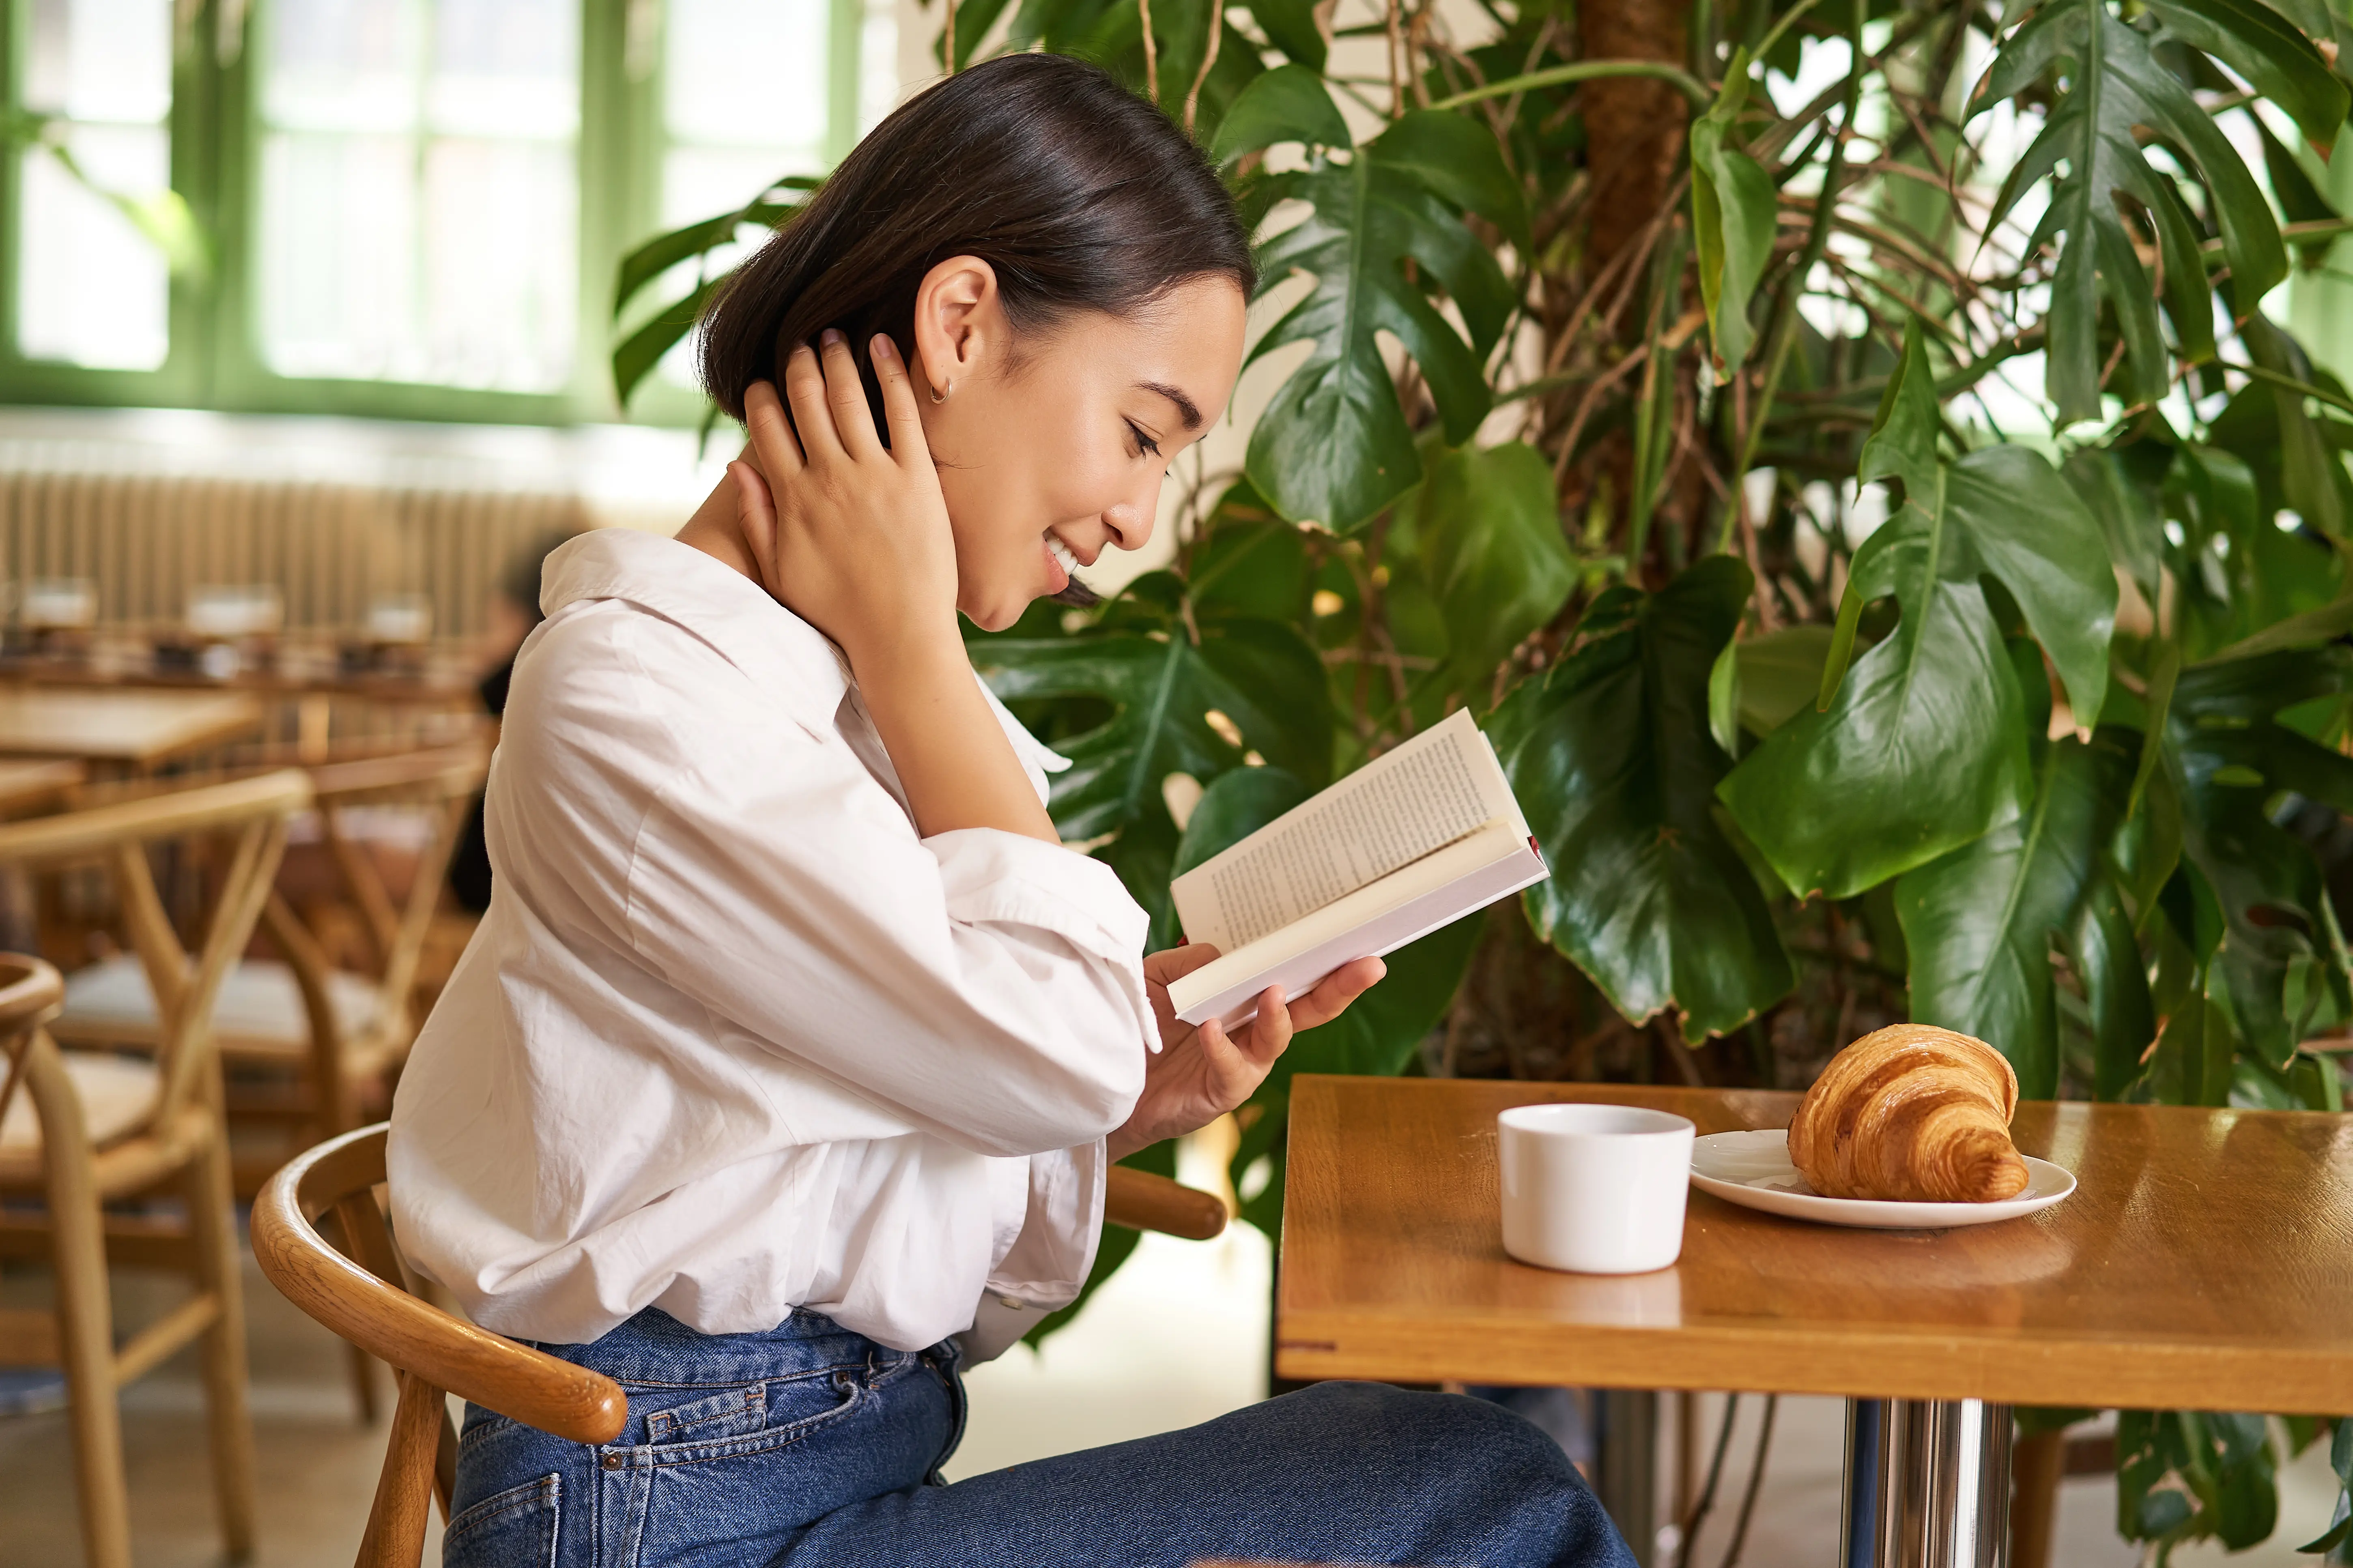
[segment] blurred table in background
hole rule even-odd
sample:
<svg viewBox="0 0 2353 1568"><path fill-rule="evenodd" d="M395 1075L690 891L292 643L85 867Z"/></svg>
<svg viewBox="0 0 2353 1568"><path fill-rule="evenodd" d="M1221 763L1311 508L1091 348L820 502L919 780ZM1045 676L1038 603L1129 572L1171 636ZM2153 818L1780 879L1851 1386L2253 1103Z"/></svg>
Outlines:
<svg viewBox="0 0 2353 1568"><path fill-rule="evenodd" d="M86 768L77 760L30 761L0 759L0 821L27 814L58 803L68 791L86 778Z"/></svg>
<svg viewBox="0 0 2353 1568"><path fill-rule="evenodd" d="M180 691L111 688L70 690L21 688L0 690L0 755L78 760L114 772L143 773L189 754L259 736L265 719L261 704L252 694L227 691Z"/></svg>
<svg viewBox="0 0 2353 1568"><path fill-rule="evenodd" d="M431 742L448 715L470 720L480 711L477 668L454 649L412 668L354 668L332 647L285 647L269 661L248 660L229 673L208 673L195 666L159 660L143 643L97 647L79 657L0 655L0 692L75 694L100 691L171 696L231 696L251 702L256 718L237 741L263 740L297 744L306 756L323 757L332 741L402 739ZM0 752L31 750L12 746L0 735ZM44 750L38 754L84 754Z"/></svg>

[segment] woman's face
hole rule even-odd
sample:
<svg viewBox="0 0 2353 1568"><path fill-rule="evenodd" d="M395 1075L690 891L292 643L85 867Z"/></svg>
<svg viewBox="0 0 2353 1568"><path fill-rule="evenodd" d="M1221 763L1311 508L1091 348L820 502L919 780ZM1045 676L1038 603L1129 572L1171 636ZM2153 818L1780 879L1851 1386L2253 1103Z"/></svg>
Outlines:
<svg viewBox="0 0 2353 1568"><path fill-rule="evenodd" d="M934 268L918 294L915 325L918 388L945 396L923 402L922 414L955 538L961 612L986 630L1008 626L1031 602L1069 586L1071 568L1092 565L1105 548L1138 550L1151 538L1163 477L1177 453L1205 434L1224 411L1243 353L1244 299L1233 281L1219 278L1192 279L1130 315L1082 312L1048 330L1013 333L987 262L958 257Z"/></svg>

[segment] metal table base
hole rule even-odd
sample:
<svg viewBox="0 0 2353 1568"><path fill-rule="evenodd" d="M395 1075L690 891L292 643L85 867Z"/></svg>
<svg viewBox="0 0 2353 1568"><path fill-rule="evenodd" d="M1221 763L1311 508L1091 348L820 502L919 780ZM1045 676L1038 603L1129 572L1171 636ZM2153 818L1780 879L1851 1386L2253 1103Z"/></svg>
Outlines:
<svg viewBox="0 0 2353 1568"><path fill-rule="evenodd" d="M2010 1406L1977 1401L1851 1400L1849 1405L1841 1568L2007 1568L2012 1417Z"/></svg>

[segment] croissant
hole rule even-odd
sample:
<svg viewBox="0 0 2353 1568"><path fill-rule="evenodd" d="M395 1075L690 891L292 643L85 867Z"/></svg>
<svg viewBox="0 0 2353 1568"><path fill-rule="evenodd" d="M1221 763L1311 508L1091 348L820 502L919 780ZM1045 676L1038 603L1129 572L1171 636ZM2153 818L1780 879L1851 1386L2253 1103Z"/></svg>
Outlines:
<svg viewBox="0 0 2353 1568"><path fill-rule="evenodd" d="M1981 1040L1932 1026L1905 1023L1880 1029L1848 1045L1836 1056L1802 1100L1788 1133L1791 1162L1813 1189L1825 1196L1902 1201L1990 1202L2015 1196L2031 1178L2008 1133L2019 1090L2015 1072L2001 1054Z"/></svg>

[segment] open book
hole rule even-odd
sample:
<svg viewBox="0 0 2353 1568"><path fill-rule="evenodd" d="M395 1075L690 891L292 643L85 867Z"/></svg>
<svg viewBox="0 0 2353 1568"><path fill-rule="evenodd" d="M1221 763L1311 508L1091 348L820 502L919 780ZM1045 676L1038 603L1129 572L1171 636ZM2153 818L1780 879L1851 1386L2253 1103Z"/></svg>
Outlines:
<svg viewBox="0 0 2353 1568"><path fill-rule="evenodd" d="M1547 871L1490 743L1464 710L1381 756L1172 882L1173 900L1188 940L1216 944L1221 956L1172 984L1169 995L1178 1018L1196 1025L1216 1016L1231 1028L1256 1016L1258 996L1271 984L1296 999L1341 965L1360 957L1381 955L1543 879Z"/></svg>

